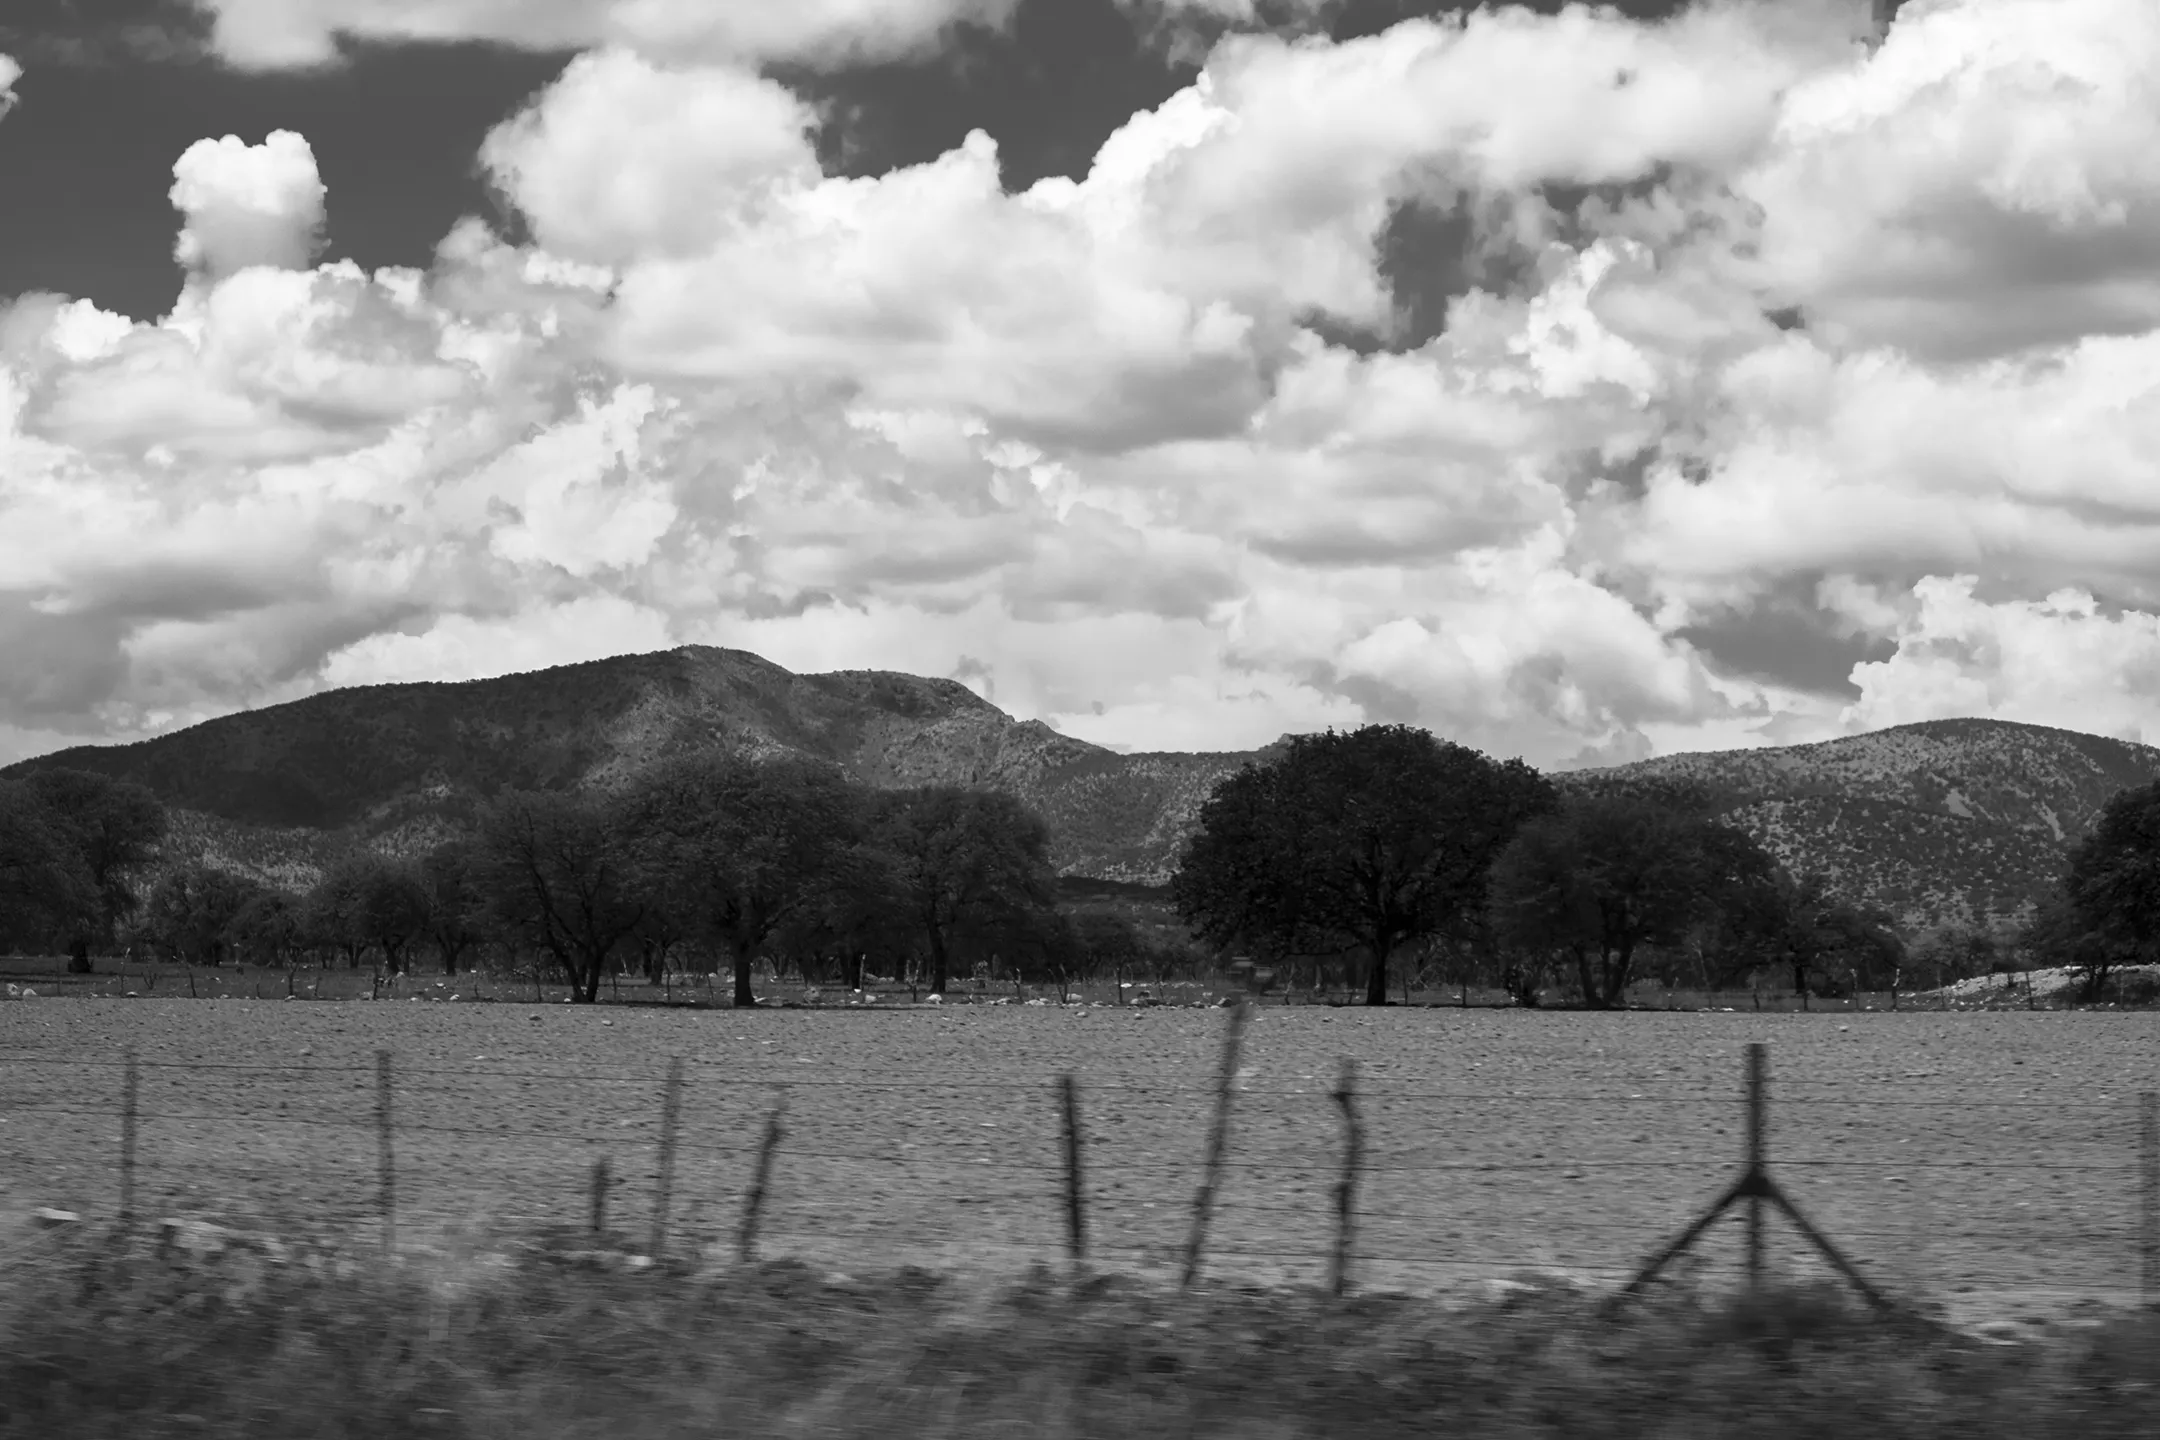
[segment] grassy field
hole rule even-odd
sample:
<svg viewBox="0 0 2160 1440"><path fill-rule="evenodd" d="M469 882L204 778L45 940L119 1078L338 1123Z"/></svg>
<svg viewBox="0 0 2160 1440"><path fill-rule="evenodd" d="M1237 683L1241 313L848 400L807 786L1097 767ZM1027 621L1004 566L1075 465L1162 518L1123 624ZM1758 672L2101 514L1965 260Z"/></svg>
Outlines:
<svg viewBox="0 0 2160 1440"><path fill-rule="evenodd" d="M671 1055L688 1061L667 1243L685 1256L730 1246L760 1131L782 1092L788 1109L764 1230L765 1253L844 1268L871 1262L1009 1275L1062 1249L1061 1153L1052 1077L1070 1070L1081 1082L1091 1240L1100 1263L1142 1277L1172 1274L1186 1239L1223 1019L1211 1009L1016 1006L732 1012L518 1004L94 1001L0 1005L0 1210L20 1216L41 1205L108 1217L117 1206L122 1051L142 1057L136 1208L145 1216L200 1215L289 1234L296 1227L372 1235L379 1201L376 1050L394 1051L392 1139L400 1245L447 1254L481 1224L524 1229L587 1219L594 1161L609 1160L608 1213L644 1241L653 1213L664 1074ZM1329 1093L1344 1058L1360 1064L1369 1162L1358 1183L1357 1279L1364 1285L1436 1294L1527 1268L1595 1285L1620 1280L1728 1180L1741 1150L1740 1051L1757 1039L1772 1049L1772 1163L1800 1204L1881 1284L1975 1323L2126 1299L2135 1279L2135 1092L2153 1084L2151 1016L2039 1011L1957 1015L1562 1014L1267 1007L1256 1013L1245 1050L1208 1272L1247 1283L1315 1282L1331 1244L1343 1127ZM1820 1274L1783 1235L1775 1253L1797 1281ZM1735 1241L1719 1227L1705 1263L1729 1265Z"/></svg>
<svg viewBox="0 0 2160 1440"><path fill-rule="evenodd" d="M61 1233L0 1244L0 1436L25 1440L342 1437L411 1440L641 1440L698 1436L958 1440L1025 1435L1046 1440L1399 1440L1434 1435L1791 1440L2129 1440L2160 1432L2160 1320L2119 1318L2038 1339L1997 1344L1869 1318L1832 1291L1781 1288L1736 1300L1680 1289L1607 1319L1576 1289L1533 1279L1451 1307L1412 1297L1199 1287L1188 1294L1111 1275L1071 1285L1043 1270L991 1284L909 1270L842 1273L787 1261L699 1274L665 1266L634 1273L570 1261L529 1245L489 1267L471 1262L262 1266L238 1250L207 1258Z"/></svg>

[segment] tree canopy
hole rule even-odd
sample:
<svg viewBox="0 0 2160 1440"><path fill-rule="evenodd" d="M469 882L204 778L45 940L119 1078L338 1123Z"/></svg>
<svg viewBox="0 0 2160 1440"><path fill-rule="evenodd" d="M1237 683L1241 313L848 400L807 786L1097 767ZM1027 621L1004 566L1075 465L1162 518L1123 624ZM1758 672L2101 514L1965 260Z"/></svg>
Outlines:
<svg viewBox="0 0 2160 1440"><path fill-rule="evenodd" d="M873 801L870 843L881 859L894 909L930 958L930 988L939 994L949 987L956 950L971 948L1026 950L1040 958L1056 954L1067 938L1047 919L1054 902L1055 875L1049 860L1049 832L1042 819L1016 799L1003 793L938 786L883 793Z"/></svg>
<svg viewBox="0 0 2160 1440"><path fill-rule="evenodd" d="M95 939L109 944L116 925L137 903L134 885L142 869L156 859L168 828L167 812L153 793L142 785L87 771L59 768L32 772L24 782L45 801L63 828L98 896Z"/></svg>
<svg viewBox="0 0 2160 1440"><path fill-rule="evenodd" d="M1500 762L1411 726L1375 725L1344 733L1292 736L1281 753L1224 779L1202 807L1196 832L1181 854L1171 893L1181 915L1214 946L1256 942L1283 954L1313 954L1358 947L1368 956L1367 1004L1386 1004L1389 958L1405 945L1433 935L1481 902L1491 864L1524 823L1557 803L1549 781L1519 760Z"/></svg>
<svg viewBox="0 0 2160 1440"><path fill-rule="evenodd" d="M24 782L0 781L0 937L22 942L85 923L98 909L96 885L66 825L38 791Z"/></svg>
<svg viewBox="0 0 2160 1440"><path fill-rule="evenodd" d="M1559 952L1572 962L1585 1004L1601 1009L1623 1004L1642 947L1679 945L1707 916L1738 913L1744 906L1769 907L1773 863L1746 834L1712 819L1703 807L1655 793L1605 791L1573 796L1561 809L1525 824L1492 869L1489 902L1495 926L1504 937L1521 946Z"/></svg>
<svg viewBox="0 0 2160 1440"><path fill-rule="evenodd" d="M21 780L0 782L0 928L21 939L59 940L72 952L71 970L89 971L91 947L112 944L118 922L139 903L135 888L145 867L156 858L167 827L166 812L150 790L83 770L37 770Z"/></svg>
<svg viewBox="0 0 2160 1440"><path fill-rule="evenodd" d="M556 960L570 980L575 1000L592 1004L612 952L634 932L646 906L640 876L609 805L593 796L509 791L482 811L475 846L475 878L492 916L510 932L540 947Z"/></svg>
<svg viewBox="0 0 2160 1440"><path fill-rule="evenodd" d="M793 756L763 761L736 754L702 754L665 764L644 775L622 801L627 850L646 906L679 906L683 919L725 947L733 960L735 1005L753 1006L752 967L755 956L782 927L829 899L847 871L862 819L859 793L837 768Z"/></svg>

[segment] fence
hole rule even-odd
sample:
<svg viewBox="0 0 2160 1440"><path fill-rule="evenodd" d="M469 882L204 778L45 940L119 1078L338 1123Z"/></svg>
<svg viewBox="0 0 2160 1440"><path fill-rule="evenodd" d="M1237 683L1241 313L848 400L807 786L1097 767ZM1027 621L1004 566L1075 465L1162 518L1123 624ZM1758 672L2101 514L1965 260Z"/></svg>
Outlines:
<svg viewBox="0 0 2160 1440"><path fill-rule="evenodd" d="M1262 1011L1244 1037L1199 1011L744 1016L539 1007L212 1006L103 1008L103 1053L86 1053L64 1006L16 1007L0 1049L0 1204L146 1222L177 1215L424 1250L474 1240L478 1231L613 1231L622 1247L687 1257L795 1256L839 1269L904 1264L1011 1267L1078 1254L1095 1266L1176 1276L1421 1290L1537 1269L1617 1288L1729 1186L1751 1153L1764 1153L1782 1189L1884 1294L2026 1307L2047 1299L2160 1300L2160 1151L2151 1093L2090 1078L2151 1068L2149 1028L2136 1017L2040 1017L2033 1023L2105 1020L2099 1040L2070 1038L2053 1073L2020 1084L1968 1078L2002 1062L1991 1046L1915 1064L1904 1043L1858 1049L1841 1070L1820 1058L1856 1045L1835 1022L1783 1016L1784 1075L1771 1083L1767 1152L1751 1152L1734 1017L1637 1017L1639 1045L1603 1017L1464 1017L1437 1031L1429 1015ZM1799 1243L1772 1246L1772 1269L1822 1274L1823 1259ZM1739 1261L1734 1226L1713 1226L1693 1264Z"/></svg>

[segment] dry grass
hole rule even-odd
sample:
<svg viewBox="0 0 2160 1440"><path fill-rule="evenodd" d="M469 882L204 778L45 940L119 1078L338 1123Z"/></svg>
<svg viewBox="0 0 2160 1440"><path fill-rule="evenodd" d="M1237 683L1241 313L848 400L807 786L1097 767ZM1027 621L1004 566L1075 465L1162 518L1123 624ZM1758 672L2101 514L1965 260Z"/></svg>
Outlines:
<svg viewBox="0 0 2160 1440"><path fill-rule="evenodd" d="M1827 1290L1781 1290L1750 1302L1670 1292L1616 1321L1596 1318L1592 1297L1553 1284L1516 1286L1462 1309L1384 1294L1338 1302L1306 1291L1208 1288L1188 1295L1118 1279L1073 1286L1040 1269L998 1285L970 1285L914 1269L872 1278L819 1274L795 1262L706 1273L605 1264L538 1241L386 1263L289 1255L275 1263L242 1246L208 1259L83 1233L29 1235L0 1258L0 1437L446 1437L940 1437L1008 1436L1304 1440L1425 1435L1754 1437L2146 1437L2160 1431L2160 1321L2126 1317L2043 1344L1996 1345L1862 1315Z"/></svg>

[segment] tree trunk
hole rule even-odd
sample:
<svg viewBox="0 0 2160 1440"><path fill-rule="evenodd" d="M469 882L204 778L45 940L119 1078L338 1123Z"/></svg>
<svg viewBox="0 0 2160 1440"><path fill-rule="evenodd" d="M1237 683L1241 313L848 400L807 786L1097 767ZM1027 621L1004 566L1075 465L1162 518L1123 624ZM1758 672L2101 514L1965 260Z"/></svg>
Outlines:
<svg viewBox="0 0 2160 1440"><path fill-rule="evenodd" d="M1598 979L1585 948L1579 945L1572 948L1576 965L1580 990L1585 1008L1600 1008Z"/></svg>
<svg viewBox="0 0 2160 1440"><path fill-rule="evenodd" d="M932 972L930 990L932 994L944 995L949 983L949 957L941 930L936 925L928 928L928 935L932 958Z"/></svg>
<svg viewBox="0 0 2160 1440"><path fill-rule="evenodd" d="M758 1003L752 989L752 974L753 956L751 947L737 947L733 954L734 968L734 993L733 1004L738 1008L754 1008Z"/></svg>
<svg viewBox="0 0 2160 1440"><path fill-rule="evenodd" d="M1367 980L1365 1003L1369 1006L1385 1006L1389 1003L1387 996L1388 967L1391 950L1384 945L1374 945L1372 949L1372 958Z"/></svg>

